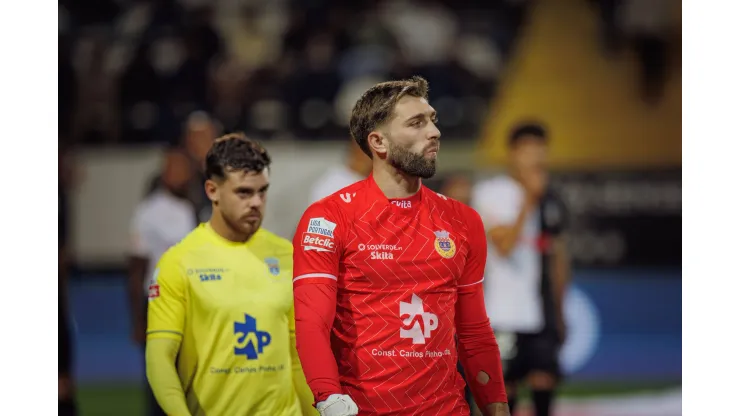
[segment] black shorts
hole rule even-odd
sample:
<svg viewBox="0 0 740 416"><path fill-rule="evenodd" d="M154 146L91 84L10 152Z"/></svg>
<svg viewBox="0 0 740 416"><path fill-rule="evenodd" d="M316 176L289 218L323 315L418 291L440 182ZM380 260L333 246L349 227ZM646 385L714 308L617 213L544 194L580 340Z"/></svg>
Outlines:
<svg viewBox="0 0 740 416"><path fill-rule="evenodd" d="M540 371L553 375L557 380L562 377L559 360L560 343L556 334L551 331L544 331L532 334L520 333L513 334L515 338L510 356L504 362L504 379L508 382L518 382L524 380L532 371Z"/></svg>

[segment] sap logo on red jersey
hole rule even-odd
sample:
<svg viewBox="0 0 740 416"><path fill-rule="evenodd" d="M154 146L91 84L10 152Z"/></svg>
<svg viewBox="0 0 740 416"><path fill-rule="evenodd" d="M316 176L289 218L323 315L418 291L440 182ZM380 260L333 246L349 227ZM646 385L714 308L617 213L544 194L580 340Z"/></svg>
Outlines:
<svg viewBox="0 0 740 416"><path fill-rule="evenodd" d="M391 203L402 209L410 209L412 206L412 202L408 200L392 200Z"/></svg>
<svg viewBox="0 0 740 416"><path fill-rule="evenodd" d="M302 235L302 246L305 252L313 250L321 252L331 252L335 251L334 232L336 224L322 217L318 218L311 218L306 231Z"/></svg>
<svg viewBox="0 0 740 416"><path fill-rule="evenodd" d="M401 338L408 338L412 339L413 344L425 344L427 338L431 338L431 331L437 329L438 325L438 318L436 314L424 311L424 307L421 299L416 294L412 294L411 303L400 301L400 316L402 320L402 326L400 330L400 334Z"/></svg>

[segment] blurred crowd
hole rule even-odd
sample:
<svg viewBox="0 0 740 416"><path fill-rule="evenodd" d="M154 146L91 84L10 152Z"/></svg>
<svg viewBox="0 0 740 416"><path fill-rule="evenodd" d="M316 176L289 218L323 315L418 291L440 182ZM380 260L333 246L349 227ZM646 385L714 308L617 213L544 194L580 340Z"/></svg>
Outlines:
<svg viewBox="0 0 740 416"><path fill-rule="evenodd" d="M349 108L361 91L381 80L421 74L433 85L430 98L444 118L440 121L450 137L471 137L487 107L503 62L510 50L523 16L525 1L339 1L241 0L202 1L192 0L108 0L86 1L59 0L59 41L60 129L63 138L76 143L140 143L165 141L178 136L184 119L196 109L211 112L226 131L240 130L264 138L291 136L307 140L346 138Z"/></svg>

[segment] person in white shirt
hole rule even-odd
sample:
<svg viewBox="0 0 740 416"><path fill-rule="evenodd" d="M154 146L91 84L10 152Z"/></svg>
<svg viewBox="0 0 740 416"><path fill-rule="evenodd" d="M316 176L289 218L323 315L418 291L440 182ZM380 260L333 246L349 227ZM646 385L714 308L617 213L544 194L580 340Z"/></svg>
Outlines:
<svg viewBox="0 0 740 416"><path fill-rule="evenodd" d="M345 163L331 167L317 180L315 185L311 190L309 204L317 201L343 188L366 178L370 173L372 169L372 161L359 147L353 140L349 146L346 161Z"/></svg>
<svg viewBox="0 0 740 416"><path fill-rule="evenodd" d="M480 182L474 186L471 204L481 216L489 238L489 257L486 274L486 301L491 323L499 339L510 408L513 415L517 400L517 385L525 381L531 390L536 416L550 415L556 387L561 378L558 354L565 337L565 327L563 317L563 297L570 278L569 263L563 235L566 223L566 207L548 185L547 157L548 139L545 129L540 124L528 123L514 128L509 139L509 160L508 173Z"/></svg>
<svg viewBox="0 0 740 416"><path fill-rule="evenodd" d="M166 152L163 171L158 186L142 200L136 208L131 223L131 243L129 254L128 292L132 319L132 340L144 350L146 335L146 311L148 292L147 284L155 266L162 254L173 245L177 243L197 226L196 215L193 203L187 199L188 187L194 174L192 165L187 153L178 149L173 149ZM150 415L164 415L149 390L148 410Z"/></svg>

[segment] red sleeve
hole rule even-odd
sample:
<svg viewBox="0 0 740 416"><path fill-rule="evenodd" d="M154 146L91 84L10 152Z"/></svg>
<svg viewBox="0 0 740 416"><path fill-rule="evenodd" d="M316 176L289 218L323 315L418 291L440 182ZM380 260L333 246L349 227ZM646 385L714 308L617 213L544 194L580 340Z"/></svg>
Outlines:
<svg viewBox="0 0 740 416"><path fill-rule="evenodd" d="M464 270L458 285L458 297L456 305L456 324L459 354L469 386L480 408L495 402L506 402L507 398L504 383L499 349L486 312L484 292L482 283L484 275L487 255L487 244L484 227L481 219L477 212L466 206L467 211L465 215L468 223L468 239L469 249ZM489 375L489 380L485 385L477 381L477 375L482 371Z"/></svg>
<svg viewBox="0 0 740 416"><path fill-rule="evenodd" d="M468 251L464 270L458 283L458 292L465 292L475 290L477 285L483 282L487 255L487 243L485 230L480 215L471 208L466 206L463 214L468 225L467 236Z"/></svg>
<svg viewBox="0 0 740 416"><path fill-rule="evenodd" d="M323 202L311 206L304 214L294 235L293 243L294 249L294 297L296 328L296 347L307 382L313 393L316 402L324 401L330 394L341 393L338 369L331 347L330 336L336 311L337 278L342 245L339 236L343 231L338 224L338 215L326 207Z"/></svg>
<svg viewBox="0 0 740 416"><path fill-rule="evenodd" d="M293 284L295 288L305 284L337 282L340 255L342 248L341 235L345 230L339 225L340 213L330 207L325 200L310 206L303 215L299 222L293 238L294 258Z"/></svg>
<svg viewBox="0 0 740 416"><path fill-rule="evenodd" d="M459 291L456 307L456 322L459 356L470 388L479 407L483 408L491 403L507 402L507 397L504 382L499 348L486 313L483 286L478 284L468 291ZM485 384L478 382L477 375L483 370L489 377L489 381Z"/></svg>

